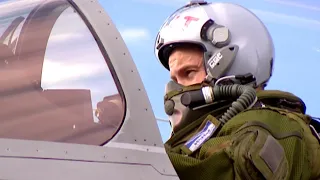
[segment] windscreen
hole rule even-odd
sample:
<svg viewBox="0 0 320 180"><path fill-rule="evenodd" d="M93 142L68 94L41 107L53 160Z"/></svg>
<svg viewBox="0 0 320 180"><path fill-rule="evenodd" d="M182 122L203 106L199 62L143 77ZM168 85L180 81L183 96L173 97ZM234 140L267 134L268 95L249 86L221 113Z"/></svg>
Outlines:
<svg viewBox="0 0 320 180"><path fill-rule="evenodd" d="M101 48L89 29L88 24L66 0L13 0L0 3L0 138L6 138L74 143L98 145L102 145L115 135L122 123L124 115L124 102L115 79L116 75L111 69L110 62L106 55L104 56Z"/></svg>

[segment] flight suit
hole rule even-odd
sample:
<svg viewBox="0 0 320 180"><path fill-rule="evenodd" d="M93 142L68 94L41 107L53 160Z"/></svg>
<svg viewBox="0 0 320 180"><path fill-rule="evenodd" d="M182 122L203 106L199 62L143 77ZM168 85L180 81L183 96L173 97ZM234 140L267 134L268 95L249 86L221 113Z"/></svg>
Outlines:
<svg viewBox="0 0 320 180"><path fill-rule="evenodd" d="M221 107L218 114L215 110L206 114L172 135L172 136L165 144L166 151L177 173L182 180L207 180L242 179L246 180L255 179L284 179L288 180L303 179L320 179L320 149L319 140L314 132L309 126L312 117L305 114L306 108L304 102L299 98L290 93L279 91L261 91L257 93L258 101L254 107L238 114L231 119L225 124L211 137L198 149L194 152L188 151L187 145L195 135L202 133L207 124L209 123L219 126L218 118L221 113ZM230 106L226 105L225 109Z"/></svg>

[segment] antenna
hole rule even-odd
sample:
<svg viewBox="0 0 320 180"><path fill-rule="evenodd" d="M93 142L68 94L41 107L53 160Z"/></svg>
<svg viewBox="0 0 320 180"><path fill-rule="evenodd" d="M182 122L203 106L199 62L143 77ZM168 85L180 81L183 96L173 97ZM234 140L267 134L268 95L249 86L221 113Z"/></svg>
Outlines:
<svg viewBox="0 0 320 180"><path fill-rule="evenodd" d="M157 121L160 121L169 123L169 120L167 119L160 118L156 118Z"/></svg>

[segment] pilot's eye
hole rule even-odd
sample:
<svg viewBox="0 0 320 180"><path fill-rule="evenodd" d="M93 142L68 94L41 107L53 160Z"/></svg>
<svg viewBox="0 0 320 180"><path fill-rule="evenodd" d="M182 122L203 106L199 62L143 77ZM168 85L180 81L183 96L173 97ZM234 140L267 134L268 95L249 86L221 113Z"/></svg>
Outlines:
<svg viewBox="0 0 320 180"><path fill-rule="evenodd" d="M194 70L187 70L185 73L186 77L191 78L195 75L196 71Z"/></svg>

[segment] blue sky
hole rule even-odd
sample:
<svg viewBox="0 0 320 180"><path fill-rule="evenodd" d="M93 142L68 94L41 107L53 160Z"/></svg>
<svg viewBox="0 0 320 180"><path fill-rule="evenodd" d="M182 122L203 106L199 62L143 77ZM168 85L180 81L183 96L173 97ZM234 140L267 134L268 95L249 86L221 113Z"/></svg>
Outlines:
<svg viewBox="0 0 320 180"><path fill-rule="evenodd" d="M276 50L275 67L273 76L269 84L267 89L277 89L291 92L303 99L307 106L307 113L320 118L320 111L318 110L319 92L320 87L318 82L320 78L319 70L320 62L320 1L314 0L235 0L230 0L227 2L234 2L249 8L261 18L270 31L274 41ZM153 50L154 40L161 25L168 15L187 2L183 0L122 0L112 1L100 0L100 2L106 10L121 33L137 66L151 102L156 117L166 119L163 106L163 98L164 88L169 79L169 74L160 64L156 59ZM162 122L158 122L159 128L164 142L169 137L170 129L168 123Z"/></svg>

